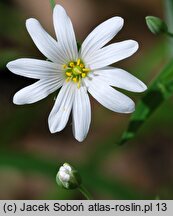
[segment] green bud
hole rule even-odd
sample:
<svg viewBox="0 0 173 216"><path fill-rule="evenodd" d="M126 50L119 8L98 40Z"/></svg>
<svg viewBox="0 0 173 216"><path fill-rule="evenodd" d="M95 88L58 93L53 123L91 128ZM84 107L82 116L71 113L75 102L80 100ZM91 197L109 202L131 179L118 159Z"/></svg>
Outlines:
<svg viewBox="0 0 173 216"><path fill-rule="evenodd" d="M158 35L163 33L167 33L168 32L168 28L165 22L159 18L157 17L151 16L147 16L146 19L146 23L150 31L154 34Z"/></svg>
<svg viewBox="0 0 173 216"><path fill-rule="evenodd" d="M67 163L64 163L63 166L61 166L57 174L56 179L57 184L61 187L67 189L75 189L79 187L80 187L81 183L81 178L77 170L75 169Z"/></svg>

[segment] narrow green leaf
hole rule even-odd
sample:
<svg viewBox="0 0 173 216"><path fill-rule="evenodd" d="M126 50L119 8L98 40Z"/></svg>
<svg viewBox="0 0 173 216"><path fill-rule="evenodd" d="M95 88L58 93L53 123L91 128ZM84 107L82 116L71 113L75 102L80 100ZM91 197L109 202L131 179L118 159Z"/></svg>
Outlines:
<svg viewBox="0 0 173 216"><path fill-rule="evenodd" d="M166 18L169 31L169 32L173 32L173 24L172 26L173 18L173 0L166 0L164 1L165 7L165 16ZM169 48L171 56L172 58L173 54L173 38L169 38L170 43L168 48Z"/></svg>
<svg viewBox="0 0 173 216"><path fill-rule="evenodd" d="M173 93L173 61L171 61L161 72L150 86L148 90L144 96L140 101L136 107L136 111L132 114L130 122L128 128L123 134L119 144L123 144L129 140L135 137L135 136L137 132L146 121L160 105L170 97Z"/></svg>
<svg viewBox="0 0 173 216"><path fill-rule="evenodd" d="M53 10L56 4L55 5L55 0L49 0L50 2L50 3L52 10Z"/></svg>

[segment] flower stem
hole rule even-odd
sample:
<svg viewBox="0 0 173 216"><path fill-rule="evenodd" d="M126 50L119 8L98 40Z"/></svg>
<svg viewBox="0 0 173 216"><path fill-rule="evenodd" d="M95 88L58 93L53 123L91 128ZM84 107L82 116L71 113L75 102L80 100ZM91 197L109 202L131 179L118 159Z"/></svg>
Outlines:
<svg viewBox="0 0 173 216"><path fill-rule="evenodd" d="M171 37L173 37L173 33L169 32L166 33L166 34Z"/></svg>
<svg viewBox="0 0 173 216"><path fill-rule="evenodd" d="M80 187L78 189L83 195L87 200L92 200L93 199L91 195L88 191L84 186L80 185Z"/></svg>
<svg viewBox="0 0 173 216"><path fill-rule="evenodd" d="M49 0L50 2L50 3L52 10L53 10L56 4L55 5L55 0Z"/></svg>
<svg viewBox="0 0 173 216"><path fill-rule="evenodd" d="M173 27L172 23L173 19L173 0L166 0L164 1L163 1L165 5L165 12L166 22L168 26L169 31L172 32L173 32ZM172 34L168 33L166 34L169 36L169 40L170 44L169 43L170 56L172 59L173 55L173 38Z"/></svg>

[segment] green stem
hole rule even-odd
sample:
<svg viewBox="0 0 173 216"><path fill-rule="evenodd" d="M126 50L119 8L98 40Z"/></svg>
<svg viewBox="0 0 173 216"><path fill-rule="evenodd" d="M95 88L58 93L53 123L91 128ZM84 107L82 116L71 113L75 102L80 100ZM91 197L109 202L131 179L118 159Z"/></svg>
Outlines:
<svg viewBox="0 0 173 216"><path fill-rule="evenodd" d="M173 19L173 0L165 0L163 1L165 5L165 12L166 22L168 26L169 31L172 32L173 32L173 27L172 23ZM169 46L170 56L172 59L173 55L173 36L171 34L167 34L169 37L169 43L170 41Z"/></svg>
<svg viewBox="0 0 173 216"><path fill-rule="evenodd" d="M87 200L92 200L93 199L91 195L85 187L81 185L78 189L83 195Z"/></svg>
<svg viewBox="0 0 173 216"><path fill-rule="evenodd" d="M54 9L55 5L56 5L55 0L49 0L50 2L50 3L52 10Z"/></svg>
<svg viewBox="0 0 173 216"><path fill-rule="evenodd" d="M173 37L173 33L169 32L166 33L166 34L171 37Z"/></svg>

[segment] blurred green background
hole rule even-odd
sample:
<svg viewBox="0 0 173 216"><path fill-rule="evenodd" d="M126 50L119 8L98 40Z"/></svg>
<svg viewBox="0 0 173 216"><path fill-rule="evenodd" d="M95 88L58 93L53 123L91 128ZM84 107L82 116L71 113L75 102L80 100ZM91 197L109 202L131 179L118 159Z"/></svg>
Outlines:
<svg viewBox="0 0 173 216"><path fill-rule="evenodd" d="M65 162L71 163L81 174L83 182L95 199L154 199L158 197L162 199L173 199L173 134L173 102L172 98L164 102L145 123L135 138L121 147L116 144L129 123L130 115L121 115L107 110L91 98L92 110L92 124L86 140L82 143L78 143L72 136L71 119L63 132L52 135L49 131L47 120L54 103L54 94L42 101L31 105L17 106L12 103L12 98L16 91L34 82L33 80L14 75L6 69L6 64L10 61L22 57L30 57L44 59L31 40L25 28L25 19L32 17L37 18L50 34L54 35L52 20L52 12L48 0L30 0L26 1L18 0L0 0L0 199L84 199L78 191L66 191L57 187L55 177L60 165ZM158 16L162 18L165 16L164 1L154 0L141 1L137 0L60 0L55 1L65 7L73 22L78 41L82 42L93 28L106 19L116 15L121 16L125 19L125 26L113 41L119 41L133 38L139 42L140 48L136 55L115 65L125 69L144 81L149 86L153 79L158 74L171 57L170 49L170 41L165 37L156 37L149 32L145 23L145 16L150 15ZM143 94L126 93L138 103Z"/></svg>

